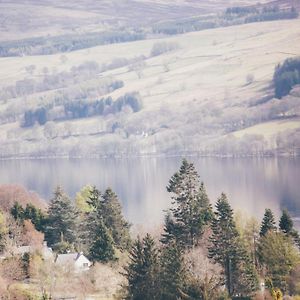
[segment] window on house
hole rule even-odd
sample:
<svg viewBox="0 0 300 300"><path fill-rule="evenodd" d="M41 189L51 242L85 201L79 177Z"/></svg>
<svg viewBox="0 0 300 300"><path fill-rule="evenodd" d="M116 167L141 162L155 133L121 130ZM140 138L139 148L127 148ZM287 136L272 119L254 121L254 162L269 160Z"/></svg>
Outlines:
<svg viewBox="0 0 300 300"><path fill-rule="evenodd" d="M88 267L88 263L83 263L83 267Z"/></svg>

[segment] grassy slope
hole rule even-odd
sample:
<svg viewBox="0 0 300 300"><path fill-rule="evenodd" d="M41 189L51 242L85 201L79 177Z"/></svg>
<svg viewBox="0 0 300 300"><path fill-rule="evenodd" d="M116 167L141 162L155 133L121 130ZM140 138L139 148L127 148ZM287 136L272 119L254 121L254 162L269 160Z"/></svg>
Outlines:
<svg viewBox="0 0 300 300"><path fill-rule="evenodd" d="M125 151L129 153L128 143L133 144L143 153L166 151L173 147L186 148L188 136L192 141L188 150L200 149L199 139L206 144L226 134L220 126L213 128L218 114L228 120L239 115L241 120L246 119L249 109L249 103L272 93L270 85L275 65L288 57L294 56L300 53L300 20L288 20L251 24L184 34L164 39L164 41L174 41L179 44L180 49L155 57L149 57L152 45L159 40L149 40L127 43L101 46L66 54L68 62L61 64L59 55L28 57L0 58L0 84L7 84L28 76L25 71L26 66L33 64L38 67L34 76L38 76L43 67L54 68L59 71L66 70L87 60L93 60L101 64L112 60L117 57L131 58L140 55L148 56L142 77L138 78L136 72L125 67L102 73L101 77L113 77L124 81L125 86L111 94L113 98L131 91L139 91L142 96L144 107L140 113L111 117L71 121L56 125L61 129L69 123L76 135L60 142L68 151L75 145L81 145L83 140L94 149L104 143L109 144L126 145ZM12 145L14 140L6 139L6 133L10 130L17 130L17 139L28 140L22 152L29 153L47 146L55 141L47 141L43 135L43 128L19 130L19 123L0 126L1 143ZM117 120L121 122L124 128L133 128L130 140L126 140L119 135L87 136L101 131L112 122ZM278 132L283 130L282 126L273 121L272 132L266 127L257 127L259 133L265 135L267 140ZM299 118L285 123L284 128L296 128L300 127ZM37 96L27 98L29 106L37 102ZM250 84L246 83L247 74L252 74L255 80ZM24 102L24 99L11 100L17 106ZM10 105L10 101L0 106L0 110ZM97 129L99 121L105 125ZM243 135L243 131L236 134L237 138ZM35 142L28 135L37 137ZM252 134L257 129L248 129Z"/></svg>

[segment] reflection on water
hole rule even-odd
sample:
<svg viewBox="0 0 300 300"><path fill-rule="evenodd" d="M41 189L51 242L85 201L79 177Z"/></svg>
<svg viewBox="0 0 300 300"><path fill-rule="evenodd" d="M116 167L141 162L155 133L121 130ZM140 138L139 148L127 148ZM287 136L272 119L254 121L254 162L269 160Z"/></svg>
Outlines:
<svg viewBox="0 0 300 300"><path fill-rule="evenodd" d="M158 223L162 220L163 212L170 204L170 198L165 188L169 179L180 166L181 158L140 158L138 159L74 159L1 161L0 166L0 183L19 183L31 190L38 192L46 200L50 199L55 186L61 184L69 195L73 197L80 188L86 184L93 184L102 190L109 186L118 194L122 202L125 214L132 223L145 225ZM215 201L222 191L227 194L233 207L245 211L249 214L261 218L265 208L269 207L278 215L283 207L289 209L294 217L300 217L300 158L283 158L229 159L205 158L191 158L207 188L211 201Z"/></svg>

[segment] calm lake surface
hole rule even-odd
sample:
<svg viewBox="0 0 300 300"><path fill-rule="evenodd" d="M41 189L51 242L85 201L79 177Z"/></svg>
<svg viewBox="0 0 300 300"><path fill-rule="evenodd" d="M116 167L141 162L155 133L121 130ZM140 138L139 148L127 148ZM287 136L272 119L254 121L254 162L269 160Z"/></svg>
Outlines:
<svg viewBox="0 0 300 300"><path fill-rule="evenodd" d="M72 197L86 184L94 184L102 191L109 186L117 193L122 203L125 215L135 225L151 226L160 223L163 219L163 210L169 208L171 201L170 196L166 191L166 186L170 177L180 168L181 158L149 158L127 159L60 159L38 160L22 160L0 161L0 183L20 183L30 190L35 191L47 201L52 197L52 192L57 185L62 185L66 192ZM222 191L227 194L234 209L244 211L248 214L261 218L266 207L271 208L278 217L282 208L286 208L291 212L299 229L300 211L300 158L256 158L252 159L246 158L242 159L206 158L192 158L188 160L194 162L201 178L204 182L211 200L213 204Z"/></svg>

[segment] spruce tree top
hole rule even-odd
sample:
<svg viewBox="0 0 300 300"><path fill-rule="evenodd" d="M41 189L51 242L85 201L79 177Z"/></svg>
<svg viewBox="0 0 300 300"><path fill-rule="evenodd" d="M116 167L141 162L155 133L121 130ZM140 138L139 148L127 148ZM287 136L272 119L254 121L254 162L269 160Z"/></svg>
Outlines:
<svg viewBox="0 0 300 300"><path fill-rule="evenodd" d="M180 195L187 192L187 191L196 193L199 187L199 176L193 164L194 163L190 163L185 159L183 159L182 162L181 166L178 172L175 173L171 178L167 187L167 191L170 192Z"/></svg>
<svg viewBox="0 0 300 300"><path fill-rule="evenodd" d="M261 226L260 235L261 236L265 236L268 231L276 231L275 219L273 214L271 210L272 209L266 209L264 215Z"/></svg>
<svg viewBox="0 0 300 300"><path fill-rule="evenodd" d="M287 234L290 234L292 232L293 228L293 222L287 210L285 208L282 213L282 215L279 222L279 227L281 231Z"/></svg>

